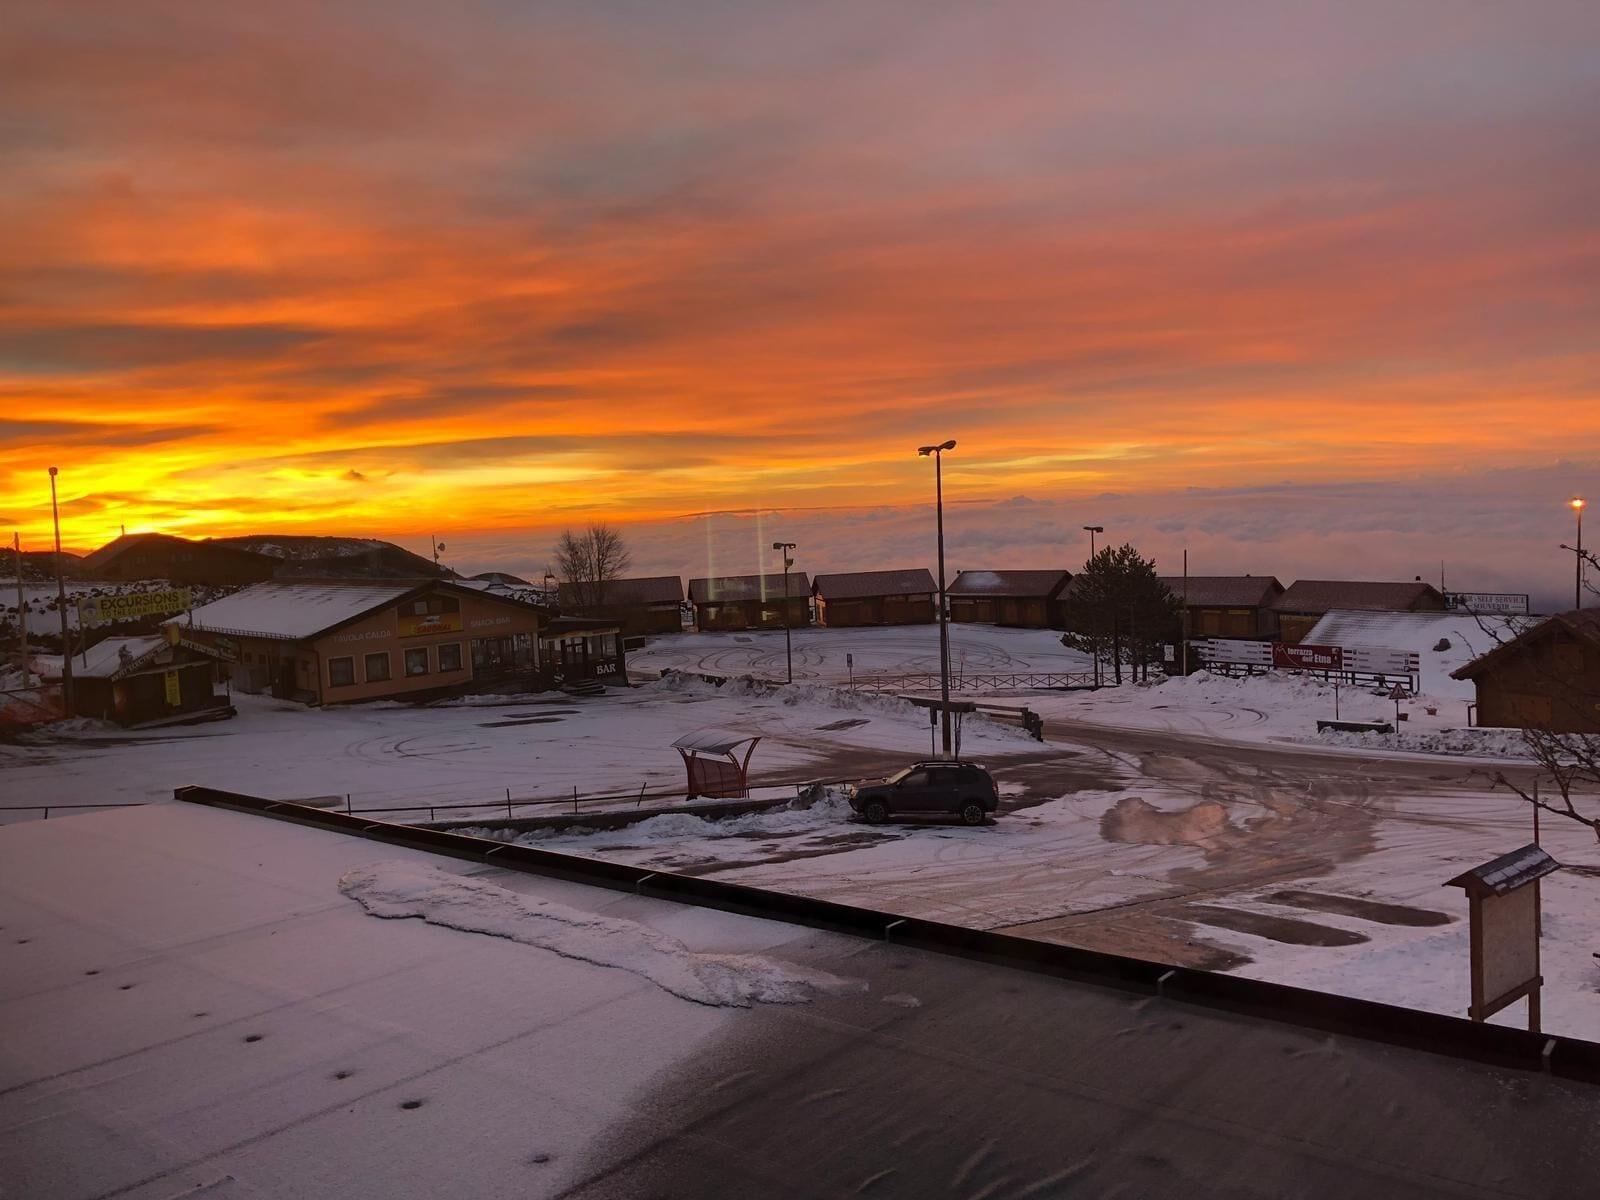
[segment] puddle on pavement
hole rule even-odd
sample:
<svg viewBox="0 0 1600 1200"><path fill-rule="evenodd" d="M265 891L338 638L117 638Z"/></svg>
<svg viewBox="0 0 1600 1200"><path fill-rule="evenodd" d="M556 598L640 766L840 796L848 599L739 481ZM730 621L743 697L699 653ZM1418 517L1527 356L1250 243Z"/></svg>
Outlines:
<svg viewBox="0 0 1600 1200"><path fill-rule="evenodd" d="M1250 934L1287 944L1329 947L1356 945L1369 941L1365 934L1297 919L1199 904L1189 904L1181 912L1183 918L1199 924Z"/></svg>
<svg viewBox="0 0 1600 1200"><path fill-rule="evenodd" d="M1440 926L1451 923L1454 918L1442 912L1333 894L1291 889L1276 891L1262 898L1266 900L1295 907L1348 916L1389 925L1416 927Z"/></svg>

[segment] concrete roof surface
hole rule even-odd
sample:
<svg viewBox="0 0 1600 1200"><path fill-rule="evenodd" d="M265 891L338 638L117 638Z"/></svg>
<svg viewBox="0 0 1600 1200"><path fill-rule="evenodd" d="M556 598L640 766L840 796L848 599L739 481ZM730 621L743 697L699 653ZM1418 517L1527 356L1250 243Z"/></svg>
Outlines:
<svg viewBox="0 0 1600 1200"><path fill-rule="evenodd" d="M414 851L262 818L178 804L0 827L0 1180L31 1199L332 1196L405 1200L451 1196L896 1197L1114 1195L1203 1198L1582 1196L1600 1169L1600 1089L855 938L436 858ZM390 860L485 880L541 903L637 922L705 952L766 955L866 985L842 994L730 1010L691 1002L626 969L602 967L509 939L412 920L377 920L337 889L340 877Z"/></svg>

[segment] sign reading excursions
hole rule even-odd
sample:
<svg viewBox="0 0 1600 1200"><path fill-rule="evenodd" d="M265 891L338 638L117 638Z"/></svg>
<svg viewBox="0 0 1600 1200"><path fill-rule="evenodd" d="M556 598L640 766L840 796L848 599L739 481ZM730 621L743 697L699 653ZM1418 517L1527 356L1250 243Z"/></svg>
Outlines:
<svg viewBox="0 0 1600 1200"><path fill-rule="evenodd" d="M162 615L185 611L191 607L191 591L185 587L160 591L87 597L78 603L80 623L86 627L129 620L150 615Z"/></svg>

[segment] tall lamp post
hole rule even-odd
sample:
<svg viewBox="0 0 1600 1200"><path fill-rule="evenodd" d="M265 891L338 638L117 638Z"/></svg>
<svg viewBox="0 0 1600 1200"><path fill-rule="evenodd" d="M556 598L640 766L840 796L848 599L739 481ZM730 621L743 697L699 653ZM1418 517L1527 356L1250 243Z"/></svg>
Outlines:
<svg viewBox="0 0 1600 1200"><path fill-rule="evenodd" d="M1104 533L1104 527L1097 525L1087 525L1082 527L1090 536L1091 550L1090 559L1091 563L1095 556L1095 535ZM1093 658L1093 670L1094 683L1097 688L1101 682L1101 672L1099 650L1096 642Z"/></svg>
<svg viewBox="0 0 1600 1200"><path fill-rule="evenodd" d="M56 480L59 468L51 465L48 469L50 481L54 530L55 562L58 586L58 602L63 660L62 688L65 712L70 716L73 710L72 652L68 640L68 620L64 586L64 576L61 547L61 539Z"/></svg>
<svg viewBox="0 0 1600 1200"><path fill-rule="evenodd" d="M787 676L788 683L793 683L789 584L789 570L795 560L787 553L794 549L796 544L785 542L774 542L771 547L783 555L783 613L785 636Z"/></svg>
<svg viewBox="0 0 1600 1200"><path fill-rule="evenodd" d="M1575 578L1575 594L1574 609L1582 609L1582 589L1584 573L1584 565L1582 535L1582 517L1586 502L1582 497L1575 497L1569 502L1576 515Z"/></svg>
<svg viewBox="0 0 1600 1200"><path fill-rule="evenodd" d="M942 510L942 452L955 449L956 441L952 439L936 445L918 447L919 456L934 456L936 468L936 503L941 681L941 739L943 756L949 758L952 754L949 678L949 650L944 540Z"/></svg>

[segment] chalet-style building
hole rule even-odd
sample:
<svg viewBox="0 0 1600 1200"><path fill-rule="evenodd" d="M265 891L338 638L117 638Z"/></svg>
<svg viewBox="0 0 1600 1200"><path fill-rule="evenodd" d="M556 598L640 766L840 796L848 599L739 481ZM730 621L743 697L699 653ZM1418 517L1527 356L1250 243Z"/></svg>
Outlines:
<svg viewBox="0 0 1600 1200"><path fill-rule="evenodd" d="M1260 639L1275 637L1278 631L1278 614L1273 605L1286 589L1274 576L1164 576L1159 580L1178 598L1187 617L1186 634L1189 639L1208 638Z"/></svg>
<svg viewBox="0 0 1600 1200"><path fill-rule="evenodd" d="M163 579L177 583L217 586L235 586L261 582L272 578L279 562L272 557L212 541L195 541L159 533L124 534L82 558L75 573L86 579L120 581Z"/></svg>
<svg viewBox="0 0 1600 1200"><path fill-rule="evenodd" d="M820 574L815 577L811 591L814 600L817 624L828 627L924 624L935 622L937 585L927 568Z"/></svg>
<svg viewBox="0 0 1600 1200"><path fill-rule="evenodd" d="M1446 604L1442 592L1419 580L1411 582L1376 582L1329 580L1298 580L1273 601L1272 609L1277 615L1279 640L1288 644L1299 644L1325 613L1334 610L1411 612L1445 610Z"/></svg>
<svg viewBox="0 0 1600 1200"><path fill-rule="evenodd" d="M534 688L558 682L540 657L540 636L550 621L549 611L532 603L439 580L409 581L350 580L340 581L281 580L250 587L174 619L184 638L213 648L233 663L233 682L242 691L270 691L274 696L321 704L441 694L518 678Z"/></svg>
<svg viewBox="0 0 1600 1200"><path fill-rule="evenodd" d="M619 624L624 634L632 636L681 632L682 626L681 608L684 597L682 581L675 575L611 580L598 584L561 583L558 590L560 609L563 614L610 620ZM597 591L600 603L590 602Z"/></svg>
<svg viewBox="0 0 1600 1200"><path fill-rule="evenodd" d="M1070 572L1063 570L981 570L959 572L946 588L950 621L1030 628L1062 628L1061 597L1071 578Z"/></svg>
<svg viewBox="0 0 1600 1200"><path fill-rule="evenodd" d="M690 579L689 598L694 610L696 628L702 631L725 631L784 628L784 599L785 577L782 573ZM804 571L791 571L788 575L788 625L796 628L809 626L810 580Z"/></svg>
<svg viewBox="0 0 1600 1200"><path fill-rule="evenodd" d="M1452 673L1454 678L1473 681L1477 695L1476 724L1483 726L1545 729L1557 733L1600 733L1600 609L1584 609L1549 617Z"/></svg>
<svg viewBox="0 0 1600 1200"><path fill-rule="evenodd" d="M172 624L160 634L108 638L88 648L74 665L73 705L77 714L111 721L126 727L185 722L234 715L225 684L225 664L217 649L184 636L181 627Z"/></svg>
<svg viewBox="0 0 1600 1200"><path fill-rule="evenodd" d="M498 586L512 588L529 588L535 586L525 579L505 572L484 572L469 577L469 581L486 583Z"/></svg>

